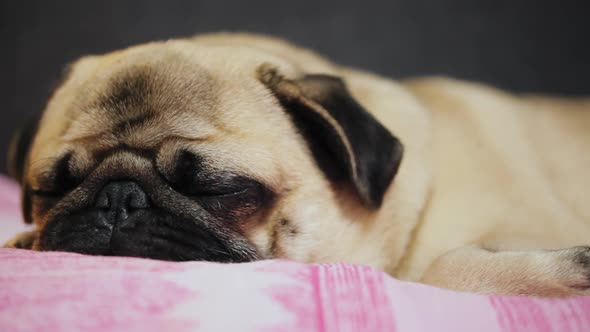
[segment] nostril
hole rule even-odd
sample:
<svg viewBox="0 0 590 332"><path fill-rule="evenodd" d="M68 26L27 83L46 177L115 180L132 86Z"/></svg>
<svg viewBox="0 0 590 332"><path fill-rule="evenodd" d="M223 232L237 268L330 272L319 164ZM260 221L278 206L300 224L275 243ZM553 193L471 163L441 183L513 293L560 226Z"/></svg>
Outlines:
<svg viewBox="0 0 590 332"><path fill-rule="evenodd" d="M128 197L127 205L129 208L136 209L141 209L148 208L149 206L149 201L147 196L145 192L139 187L135 188L133 188Z"/></svg>
<svg viewBox="0 0 590 332"><path fill-rule="evenodd" d="M95 201L95 206L96 208L120 211L123 210L140 209L144 209L150 206L149 198L141 186L134 182L130 181L119 181L117 182L110 182L97 194Z"/></svg>
<svg viewBox="0 0 590 332"><path fill-rule="evenodd" d="M107 193L103 190L98 195L95 201L95 207L97 208L104 209L108 209L110 205L110 201Z"/></svg>

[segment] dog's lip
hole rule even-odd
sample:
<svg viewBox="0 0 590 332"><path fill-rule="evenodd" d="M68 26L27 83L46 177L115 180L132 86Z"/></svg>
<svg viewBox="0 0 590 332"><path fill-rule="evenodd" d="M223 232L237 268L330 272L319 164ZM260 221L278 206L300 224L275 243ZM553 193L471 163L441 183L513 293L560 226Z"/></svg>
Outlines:
<svg viewBox="0 0 590 332"><path fill-rule="evenodd" d="M224 262L243 262L256 260L261 258L257 248L249 241L238 233L234 235L230 225L220 226L224 229L212 230L193 219L180 216L170 211L154 208L140 209L132 212L129 218L117 222L104 218L105 211L95 208L87 208L68 213L62 213L59 217L52 220L41 230L37 246L40 250L59 251L71 251L86 254L133 256L169 260L206 260ZM89 222L88 228L78 224ZM147 218L153 218L145 223L141 221ZM166 251L170 251L170 257L166 257ZM163 250L162 254L153 250Z"/></svg>

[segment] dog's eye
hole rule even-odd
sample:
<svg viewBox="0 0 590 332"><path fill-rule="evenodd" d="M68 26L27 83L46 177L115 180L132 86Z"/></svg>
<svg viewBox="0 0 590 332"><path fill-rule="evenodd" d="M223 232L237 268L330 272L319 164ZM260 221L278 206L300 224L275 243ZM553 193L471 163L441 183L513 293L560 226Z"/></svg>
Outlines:
<svg viewBox="0 0 590 332"><path fill-rule="evenodd" d="M185 189L186 194L192 196L216 196L223 197L236 196L248 193L258 191L262 185L256 181L238 176L235 176L227 174L215 174L215 175L196 177L198 178L187 179Z"/></svg>
<svg viewBox="0 0 590 332"><path fill-rule="evenodd" d="M179 187L180 191L187 196L196 197L215 197L219 199L226 199L238 197L249 197L253 195L264 191L264 186L255 180L244 177L231 174L226 174L218 173L210 175L200 174L199 176L185 179L183 185Z"/></svg>
<svg viewBox="0 0 590 332"><path fill-rule="evenodd" d="M212 214L224 219L233 219L242 218L253 213L271 198L270 192L264 185L257 181L248 177L238 175L231 172L225 172L211 169L203 159L188 151L179 151L174 173L168 178L172 187L179 192L189 197L197 202Z"/></svg>
<svg viewBox="0 0 590 332"><path fill-rule="evenodd" d="M41 175L39 181L39 187L35 188L32 188L32 194L36 196L53 198L62 196L71 190L76 187L77 181L70 171L70 163L72 159L72 153L66 153L51 169L51 170Z"/></svg>
<svg viewBox="0 0 590 332"><path fill-rule="evenodd" d="M260 184L250 184L242 187L226 188L214 188L202 192L197 191L197 195L192 197L197 201L210 213L222 219L239 220L251 215L267 202L270 196L265 187Z"/></svg>
<svg viewBox="0 0 590 332"><path fill-rule="evenodd" d="M219 175L206 178L198 179L188 179L184 194L200 204L203 208L213 215L220 219L233 221L238 220L242 220L251 215L255 212L269 200L269 191L261 184L254 180L238 177L228 177Z"/></svg>
<svg viewBox="0 0 590 332"><path fill-rule="evenodd" d="M256 181L227 172L221 172L210 169L202 158L188 151L179 151L175 168L174 173L167 177L173 187L180 192L189 196L225 196L238 194L258 185Z"/></svg>

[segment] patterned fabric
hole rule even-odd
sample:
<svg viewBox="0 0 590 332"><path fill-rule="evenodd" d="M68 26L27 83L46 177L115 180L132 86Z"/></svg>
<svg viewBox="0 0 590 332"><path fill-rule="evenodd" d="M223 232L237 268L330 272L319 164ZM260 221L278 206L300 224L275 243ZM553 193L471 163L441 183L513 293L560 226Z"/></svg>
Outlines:
<svg viewBox="0 0 590 332"><path fill-rule="evenodd" d="M458 293L395 280L376 270L358 265L334 264L307 265L285 261L268 261L232 265L198 262L176 263L127 258L95 257L64 253L37 253L20 250L2 249L0 253L0 331L242 331L493 331L590 331L590 297L554 300L519 297L484 296Z"/></svg>
<svg viewBox="0 0 590 332"><path fill-rule="evenodd" d="M479 332L548 331L590 331L590 297L559 299L487 296L455 292L413 283L399 281L369 267L345 264L303 264L286 261L265 261L243 264L222 264L199 262L174 263L132 258L87 256L67 253L43 253L0 248L0 332L36 331L51 331L265 331L475 331ZM0 234L5 238L15 230L18 217L16 187L0 178Z"/></svg>

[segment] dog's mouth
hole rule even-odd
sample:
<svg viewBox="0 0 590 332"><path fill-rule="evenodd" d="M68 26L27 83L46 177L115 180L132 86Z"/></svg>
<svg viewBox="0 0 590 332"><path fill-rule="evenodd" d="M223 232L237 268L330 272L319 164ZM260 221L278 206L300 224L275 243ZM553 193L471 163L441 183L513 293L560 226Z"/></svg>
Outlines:
<svg viewBox="0 0 590 332"><path fill-rule="evenodd" d="M91 210L76 213L62 219L53 221L41 234L40 243L41 250L64 251L95 255L129 256L177 261L201 260L223 262L243 262L252 260L254 257L230 249L218 238L206 230L192 225L192 221L179 219L175 216L161 211L137 211L130 215L123 221L112 222L113 219L100 210Z"/></svg>
<svg viewBox="0 0 590 332"><path fill-rule="evenodd" d="M246 241L233 238L230 230L212 226L213 222L203 222L203 218L192 218L180 215L151 203L149 198L138 184L130 181L123 181L110 183L97 195L93 205L73 212L57 216L46 225L40 234L39 246L41 250L74 252L84 254L140 257L176 261L187 261L198 260L222 262L245 262L257 259L256 250Z"/></svg>

